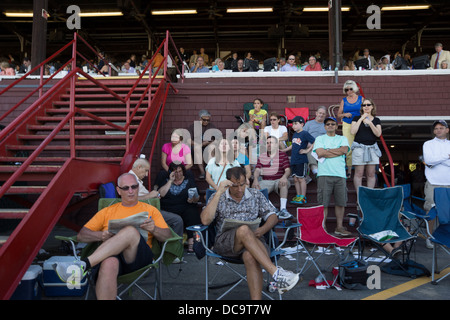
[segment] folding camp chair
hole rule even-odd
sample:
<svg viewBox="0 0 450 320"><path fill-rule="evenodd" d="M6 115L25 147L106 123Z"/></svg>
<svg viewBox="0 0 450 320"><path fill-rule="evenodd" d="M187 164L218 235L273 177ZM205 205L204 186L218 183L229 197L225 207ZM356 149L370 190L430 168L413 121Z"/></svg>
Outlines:
<svg viewBox="0 0 450 320"><path fill-rule="evenodd" d="M241 273L234 265L243 265L243 260L233 258L225 257L214 252L213 249L216 232L215 227L215 221L208 226L202 225L190 226L185 229L195 232L195 237L200 241L205 259L205 299L209 300L209 289L220 288L220 287L231 286L216 299L219 300L223 298L241 283L247 280L246 275ZM272 229L269 233L268 240L270 251L270 257L276 266L278 266L278 259L280 255L284 253L282 248L287 241L289 230L300 227L298 223L293 223L289 225L283 222L276 225L274 229L280 228L285 230L282 242L280 244L276 236L276 234ZM209 279L209 258L215 258L219 260L223 266L225 268L238 276L238 280L234 281L231 283L219 285L214 285L213 282L221 270L218 271L215 276ZM273 297L264 291L261 293L270 300L274 300ZM260 191L268 198L267 188ZM277 293L280 300L281 300L281 294ZM198 255L199 260L204 257ZM209 202L207 198L205 202Z"/></svg>
<svg viewBox="0 0 450 320"><path fill-rule="evenodd" d="M402 269L407 274L409 274L403 265L409 258L410 253L416 238L408 232L400 221L401 211L403 200L403 188L399 186L381 189L373 189L360 186L358 192L358 202L362 215L362 219L357 229L362 239L375 246L377 250L373 252L368 258L372 257L378 250L386 256L377 264L381 265L386 259L390 259ZM400 247L389 252L383 247L387 244L392 244L401 242ZM401 250L403 262L400 262L392 256L397 250ZM412 273L410 277L415 277Z"/></svg>
<svg viewBox="0 0 450 320"><path fill-rule="evenodd" d="M292 125L292 121L295 116L301 116L304 118L305 122L308 121L309 115L309 109L308 107L294 108L288 108L286 107L284 111L285 111L284 117L288 131L289 138L288 141L290 141L293 133Z"/></svg>
<svg viewBox="0 0 450 320"><path fill-rule="evenodd" d="M341 261L348 260L352 255L352 250L358 239L359 238L338 238L328 233L324 228L324 208L321 204L320 206L310 207L297 207L297 218L298 222L301 226L299 228L298 240L308 256L299 274L304 274L312 265L317 269L322 279L326 279L323 273L323 271L328 269L337 258ZM318 262L320 258L332 249L336 252L336 259L330 263L325 269L321 268ZM305 242L313 245L311 249L306 248ZM328 287L330 286L326 281Z"/></svg>
<svg viewBox="0 0 450 320"><path fill-rule="evenodd" d="M427 214L423 207L416 204L418 202L424 203L425 199L413 196L411 193L411 184L404 184L400 185L403 189L403 206L401 212L403 216L402 221L407 229L412 235L419 236L425 239L428 238L427 225Z"/></svg>
<svg viewBox="0 0 450 320"><path fill-rule="evenodd" d="M309 118L309 109L308 107L292 108L287 108L286 106L285 111L285 115L288 120L289 121L290 121L296 116L302 116L306 122Z"/></svg>
<svg viewBox="0 0 450 320"><path fill-rule="evenodd" d="M187 229L195 232L199 237L202 245L205 251L205 299L209 300L209 290L211 289L230 286L227 290L220 295L216 300L220 300L228 294L242 282L247 280L246 275L240 272L234 265L243 265L243 260L233 258L225 257L216 253L213 251L214 239L210 239L216 232L210 229L215 227L212 225L206 226L202 225L193 226L187 227ZM225 285L214 285L213 283L220 271L220 269L213 278L209 280L209 258L215 258L219 260L223 266L225 268L238 276L238 280ZM294 224L287 226L283 224L278 224L273 228L281 228L285 229L285 233L283 241L280 244L276 245L277 242L275 232L271 231L269 237L270 257L276 266L278 266L278 259L280 255L284 253L282 248L286 242L288 233L290 229L299 227L299 224L294 223ZM273 297L264 291L261 293L270 300L274 300ZM280 300L282 299L280 293L277 294Z"/></svg>
<svg viewBox="0 0 450 320"><path fill-rule="evenodd" d="M120 300L123 295L127 292L131 293L131 289L134 287L140 290L144 295L153 300L162 298L161 290L162 288L162 281L160 263L167 265L171 264L175 258L181 259L183 254L182 239L171 228L172 237L162 243L154 238L152 244L152 251L154 255L154 261L150 264L140 269L130 273L122 275L117 278L118 290L117 299ZM76 236L69 237L57 236L54 238L70 243L75 260L80 260L90 255L98 247L99 243L88 243L82 250L79 256L76 249L77 241ZM150 294L138 283L153 270L155 270L154 292ZM99 210L121 201L121 198L100 198L98 206ZM159 199L153 199L141 200L152 205L159 209ZM89 296L90 287L95 285L92 278L92 274L89 274L89 286L84 299L88 300ZM121 289L124 285L125 289Z"/></svg>
<svg viewBox="0 0 450 320"><path fill-rule="evenodd" d="M431 235L430 233L430 239L434 244L432 266L432 284L436 284L448 276L450 273L449 273L435 281L435 273L440 273L437 269L437 252L438 246L450 256L450 239L450 188L436 188L434 191L434 198L435 206L429 211L427 219L428 221L437 218L439 225ZM448 264L441 269L447 268L450 264Z"/></svg>

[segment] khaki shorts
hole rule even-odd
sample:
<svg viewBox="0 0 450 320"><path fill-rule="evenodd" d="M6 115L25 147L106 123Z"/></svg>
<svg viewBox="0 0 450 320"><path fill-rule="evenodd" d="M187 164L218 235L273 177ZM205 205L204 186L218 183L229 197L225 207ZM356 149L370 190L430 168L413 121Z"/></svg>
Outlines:
<svg viewBox="0 0 450 320"><path fill-rule="evenodd" d="M317 193L317 197L318 203L323 205L324 207L328 207L330 203L331 196L334 195L334 201L336 206L346 207L347 201L347 187L346 178L330 176L319 176L318 179Z"/></svg>
<svg viewBox="0 0 450 320"><path fill-rule="evenodd" d="M275 180L263 180L259 181L260 189L268 189L268 193L275 192L278 194L279 194L279 179ZM287 188L289 189L291 185L288 179L287 181Z"/></svg>
<svg viewBox="0 0 450 320"><path fill-rule="evenodd" d="M218 254L225 257L236 259L240 259L242 254L246 249L244 248L238 252L235 252L234 249L236 229L231 229L222 233L216 237L213 251ZM258 238L264 245L266 249L268 254L270 252L268 244L266 242L264 237Z"/></svg>
<svg viewBox="0 0 450 320"><path fill-rule="evenodd" d="M428 212L431 209L434 204L434 189L437 188L450 188L450 186L446 185L433 185L426 181L424 189L425 201L424 206L424 210Z"/></svg>

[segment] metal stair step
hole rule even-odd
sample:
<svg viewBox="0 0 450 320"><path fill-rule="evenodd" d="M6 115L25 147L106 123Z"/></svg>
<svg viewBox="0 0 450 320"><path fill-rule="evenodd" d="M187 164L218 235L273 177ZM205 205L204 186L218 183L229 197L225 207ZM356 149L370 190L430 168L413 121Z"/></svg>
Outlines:
<svg viewBox="0 0 450 320"><path fill-rule="evenodd" d="M41 122L59 122L63 120L65 118L62 116L38 116L36 119ZM105 116L101 118L104 120L111 121L121 121L125 122L126 120L126 116ZM86 116L78 116L80 117L75 117L75 121L96 121L91 118ZM132 120L138 121L142 120L143 116L135 116Z"/></svg>
<svg viewBox="0 0 450 320"><path fill-rule="evenodd" d="M126 112L126 108L125 107L117 108L104 107L104 108L99 107L97 108L83 108L84 111L89 112L94 114L99 113L122 113ZM70 112L69 108L53 108L51 109L47 109L46 112L48 114L66 114ZM139 113L141 112L145 112L148 108L145 106L141 106L137 112Z"/></svg>
<svg viewBox="0 0 450 320"><path fill-rule="evenodd" d="M109 126L105 125L75 125L75 130L109 130L107 131L116 130ZM28 125L27 128L29 130L37 131L46 130L44 131L52 130L57 126L55 125ZM137 129L139 125L130 125L129 128L132 129ZM62 130L68 130L70 129L69 125L65 125Z"/></svg>
<svg viewBox="0 0 450 320"><path fill-rule="evenodd" d="M11 186L6 193L7 194L39 194L43 192L47 187L48 186Z"/></svg>
<svg viewBox="0 0 450 320"><path fill-rule="evenodd" d="M98 150L125 150L126 146L124 145L85 145L87 146L81 145L76 145L75 148L77 150L100 151ZM35 150L37 146L31 145L6 145L7 149L13 151L18 151ZM45 150L70 150L70 145L49 145L45 147Z"/></svg>
<svg viewBox="0 0 450 320"><path fill-rule="evenodd" d="M116 163L120 163L122 161L122 157L77 157L77 159L81 159L89 161L98 162ZM51 163L62 163L64 162L69 158L65 157L37 157L34 161L34 163L38 162ZM26 161L29 157L0 157L0 162L13 163L18 162L22 162Z"/></svg>
<svg viewBox="0 0 450 320"><path fill-rule="evenodd" d="M54 165L39 165L41 166L35 165L31 165L26 169L25 173L45 173L54 172L52 173L58 172L58 171L61 167L62 166ZM11 172L15 172L21 166L15 165L0 165L0 173Z"/></svg>
<svg viewBox="0 0 450 320"><path fill-rule="evenodd" d="M106 135L95 135L86 134L82 135L75 135L75 139L78 140L114 140L125 139L126 135L124 134ZM46 136L48 135L17 135L18 139L23 140L43 140L48 137ZM64 134L66 135L59 135L55 136L54 140L68 140L70 139L70 135ZM131 139L134 135L130 135Z"/></svg>
<svg viewBox="0 0 450 320"><path fill-rule="evenodd" d="M101 101L85 100L83 101L76 101L76 106L95 105L120 105L125 107L127 105L121 101L117 100L107 101ZM53 101L53 105L56 106L66 106L70 104L70 101L65 101L60 100L56 101ZM137 100L130 100L130 105L134 106L134 105L138 104L139 100L135 99ZM143 99L142 104L148 104L148 100L147 99Z"/></svg>
<svg viewBox="0 0 450 320"><path fill-rule="evenodd" d="M0 219L22 219L28 214L29 210L30 209L0 209ZM0 241L0 245L2 242L3 241Z"/></svg>
<svg viewBox="0 0 450 320"><path fill-rule="evenodd" d="M107 93L103 90L99 88L93 88L91 89L96 89L98 90L93 90L87 91L91 93L76 93L75 95L76 99L117 99L114 97L109 93ZM142 95L142 93L140 94L132 94L129 96L133 99L140 99ZM62 94L59 99L70 99L70 94ZM144 91L144 87L140 90L137 87L135 91L142 91ZM124 99L126 95L126 94L118 94L121 95ZM99 92L101 93L96 93Z"/></svg>

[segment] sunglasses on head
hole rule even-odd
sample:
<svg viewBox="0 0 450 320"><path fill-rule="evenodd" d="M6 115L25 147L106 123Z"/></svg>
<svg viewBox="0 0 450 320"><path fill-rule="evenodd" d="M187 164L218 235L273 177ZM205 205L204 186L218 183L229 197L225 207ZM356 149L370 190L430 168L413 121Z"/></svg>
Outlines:
<svg viewBox="0 0 450 320"><path fill-rule="evenodd" d="M132 190L135 190L140 186L137 184L129 186L124 186L122 187L118 186L118 188L124 191L128 191L131 187Z"/></svg>

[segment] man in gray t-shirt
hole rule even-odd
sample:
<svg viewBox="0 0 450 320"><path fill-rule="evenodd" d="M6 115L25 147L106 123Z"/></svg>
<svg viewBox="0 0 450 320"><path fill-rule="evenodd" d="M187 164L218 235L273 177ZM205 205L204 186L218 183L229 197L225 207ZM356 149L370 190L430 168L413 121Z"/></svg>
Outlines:
<svg viewBox="0 0 450 320"><path fill-rule="evenodd" d="M326 134L326 131L324 125L324 120L327 114L327 110L325 106L320 106L317 110L315 119L306 122L305 126L304 126L303 130L309 133L315 138L321 135ZM314 177L316 176L318 171L317 162L315 158L311 156L311 152L307 153L309 165Z"/></svg>

